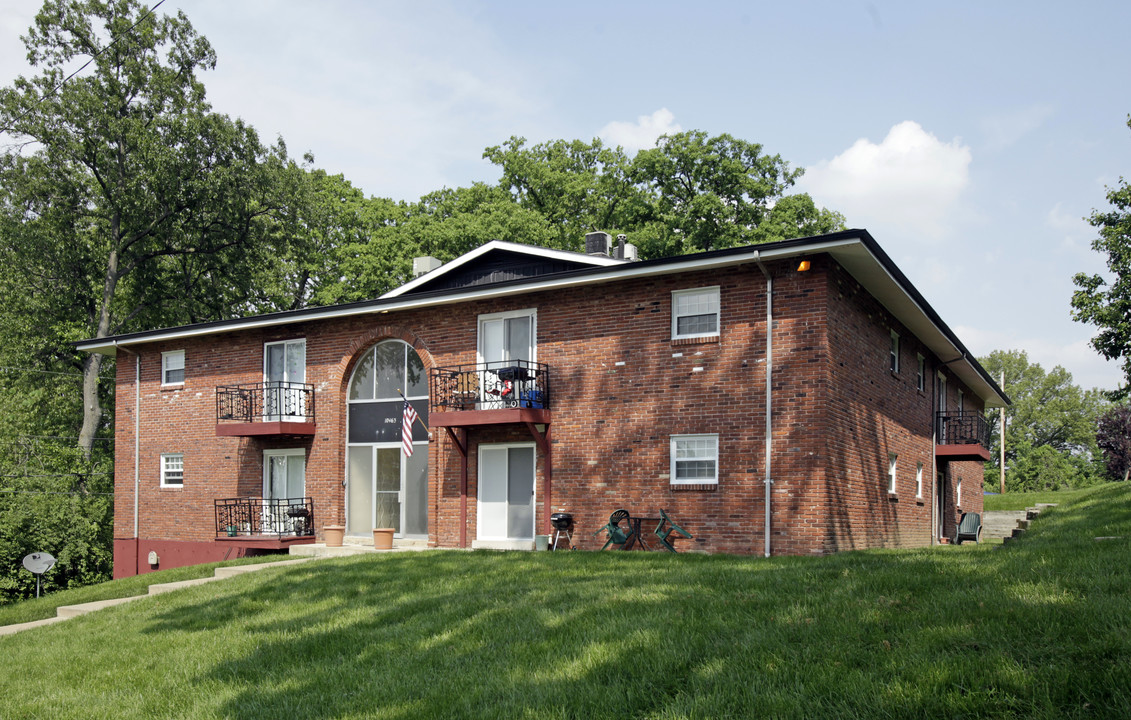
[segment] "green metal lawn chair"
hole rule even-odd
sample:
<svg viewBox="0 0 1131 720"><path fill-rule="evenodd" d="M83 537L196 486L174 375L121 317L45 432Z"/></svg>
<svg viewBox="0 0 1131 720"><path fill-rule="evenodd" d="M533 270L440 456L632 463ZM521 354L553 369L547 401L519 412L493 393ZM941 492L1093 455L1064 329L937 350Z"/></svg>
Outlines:
<svg viewBox="0 0 1131 720"><path fill-rule="evenodd" d="M692 535L672 521L663 509L660 510L661 519L660 522L656 527L654 533L664 547L675 554L676 550L669 540L670 536L674 533L678 533L688 539L693 539Z"/></svg>
<svg viewBox="0 0 1131 720"><path fill-rule="evenodd" d="M982 525L979 513L971 512L963 512L956 534L955 539L956 544L960 544L965 540L972 540L980 544L982 529Z"/></svg>
<svg viewBox="0 0 1131 720"><path fill-rule="evenodd" d="M634 534L629 512L623 508L611 513L608 524L593 533L594 537L602 532L608 532L608 538L601 550L606 549L611 544L619 545L622 550L631 539ZM624 528L620 525L624 522Z"/></svg>

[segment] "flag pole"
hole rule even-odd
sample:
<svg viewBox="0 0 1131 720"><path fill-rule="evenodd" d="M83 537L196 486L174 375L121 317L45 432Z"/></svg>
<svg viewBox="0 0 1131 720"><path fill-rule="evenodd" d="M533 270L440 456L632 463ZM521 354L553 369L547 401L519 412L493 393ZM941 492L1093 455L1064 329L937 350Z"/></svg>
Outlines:
<svg viewBox="0 0 1131 720"><path fill-rule="evenodd" d="M421 425L424 429L429 435L431 438L431 431L429 427L423 421L418 413L416 415L416 419ZM402 398L405 403L409 402L403 393L401 389L398 389L398 393Z"/></svg>

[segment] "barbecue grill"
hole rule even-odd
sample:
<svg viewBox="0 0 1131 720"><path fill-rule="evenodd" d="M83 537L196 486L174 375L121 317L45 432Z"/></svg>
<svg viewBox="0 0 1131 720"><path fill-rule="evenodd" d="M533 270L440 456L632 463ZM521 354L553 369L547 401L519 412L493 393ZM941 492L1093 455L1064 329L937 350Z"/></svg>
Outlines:
<svg viewBox="0 0 1131 720"><path fill-rule="evenodd" d="M551 523L555 529L555 535L552 549L556 550L559 538L562 533L565 533L572 547L572 540L573 518L572 513L558 512L550 515Z"/></svg>

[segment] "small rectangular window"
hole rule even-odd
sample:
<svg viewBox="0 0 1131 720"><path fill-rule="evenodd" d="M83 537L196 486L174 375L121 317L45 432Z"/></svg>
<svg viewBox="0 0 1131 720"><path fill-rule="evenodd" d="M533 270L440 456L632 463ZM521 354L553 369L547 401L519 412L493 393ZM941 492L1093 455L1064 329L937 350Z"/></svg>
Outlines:
<svg viewBox="0 0 1131 720"><path fill-rule="evenodd" d="M897 454L893 453L889 453L888 487L888 493L892 494L896 493Z"/></svg>
<svg viewBox="0 0 1131 720"><path fill-rule="evenodd" d="M184 383L185 375L185 355L184 350L162 352L162 385L175 385Z"/></svg>
<svg viewBox="0 0 1131 720"><path fill-rule="evenodd" d="M958 397L957 409L960 414L965 411L964 404L964 393L962 389L958 389L957 393Z"/></svg>
<svg viewBox="0 0 1131 720"><path fill-rule="evenodd" d="M889 365L891 373L899 373L899 354L900 336L893 330L890 334L891 341L890 348L890 358Z"/></svg>
<svg viewBox="0 0 1131 720"><path fill-rule="evenodd" d="M178 453L174 454L161 454L161 487L183 487L183 481L184 477L183 468L183 454Z"/></svg>
<svg viewBox="0 0 1131 720"><path fill-rule="evenodd" d="M703 434L701 435L683 435L671 436L670 447L671 469L670 484L716 484L718 480L718 436L713 434Z"/></svg>
<svg viewBox="0 0 1131 720"><path fill-rule="evenodd" d="M961 508L962 504L962 477L958 477L956 485L956 506Z"/></svg>
<svg viewBox="0 0 1131 720"><path fill-rule="evenodd" d="M921 393L925 388L925 357L921 354L917 354L917 388Z"/></svg>
<svg viewBox="0 0 1131 720"><path fill-rule="evenodd" d="M922 481L923 475L923 464L921 463L917 463L916 481L916 498L923 498L923 485Z"/></svg>
<svg viewBox="0 0 1131 720"><path fill-rule="evenodd" d="M720 318L719 287L672 291L672 339L719 336Z"/></svg>

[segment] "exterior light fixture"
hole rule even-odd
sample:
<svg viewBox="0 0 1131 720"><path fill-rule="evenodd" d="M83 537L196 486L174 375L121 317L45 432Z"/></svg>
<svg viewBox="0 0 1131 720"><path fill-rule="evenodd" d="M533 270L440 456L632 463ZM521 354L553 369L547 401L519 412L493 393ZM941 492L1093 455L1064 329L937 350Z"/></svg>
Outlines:
<svg viewBox="0 0 1131 720"><path fill-rule="evenodd" d="M807 272L810 268L810 261L806 260L802 260L799 264L797 268L797 272Z"/></svg>

